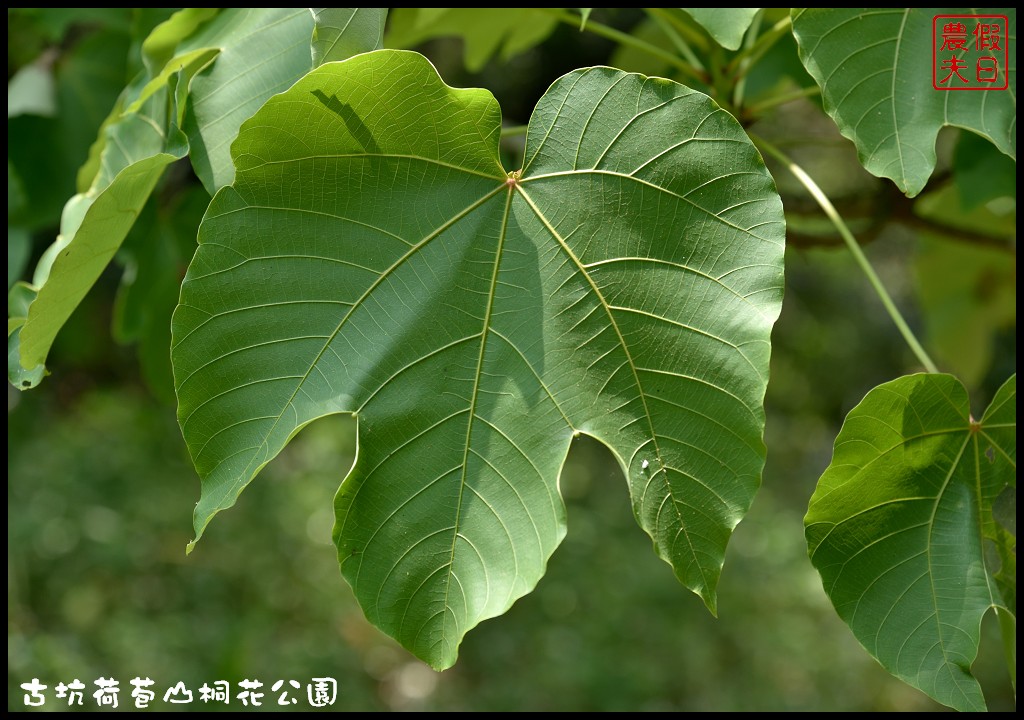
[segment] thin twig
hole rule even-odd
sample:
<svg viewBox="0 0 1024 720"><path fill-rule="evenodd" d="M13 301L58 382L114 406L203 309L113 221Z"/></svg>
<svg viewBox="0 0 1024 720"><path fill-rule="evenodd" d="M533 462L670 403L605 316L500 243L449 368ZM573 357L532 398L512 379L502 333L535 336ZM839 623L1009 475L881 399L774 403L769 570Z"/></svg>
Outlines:
<svg viewBox="0 0 1024 720"><path fill-rule="evenodd" d="M775 95L763 101L754 104L746 108L746 114L752 116L758 115L769 109L801 98L812 97L820 93L820 88L815 85L791 92Z"/></svg>

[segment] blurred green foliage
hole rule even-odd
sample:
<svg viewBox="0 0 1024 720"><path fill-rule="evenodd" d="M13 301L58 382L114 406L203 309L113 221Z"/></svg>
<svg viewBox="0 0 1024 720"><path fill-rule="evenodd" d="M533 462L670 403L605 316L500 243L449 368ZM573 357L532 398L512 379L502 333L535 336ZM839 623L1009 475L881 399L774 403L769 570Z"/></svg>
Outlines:
<svg viewBox="0 0 1024 720"><path fill-rule="evenodd" d="M776 172L791 228L784 310L773 336L772 375L766 402L768 458L762 491L730 544L715 620L673 578L631 516L625 483L607 452L591 441L575 444L560 481L569 509L569 533L535 592L467 637L457 667L437 675L367 623L340 575L331 539L332 497L354 453L354 422L338 418L312 425L274 462L190 557L184 555L198 485L170 406L159 401L163 363L152 340L139 359L111 339L111 318L119 340L147 342L141 329L155 326L128 304L133 291L167 297L167 288L146 285L144 259L184 264L204 194L185 163L171 171L121 258L135 273L118 295L122 269L112 267L70 321L51 353L53 377L38 390L23 395L8 387L8 709L23 710L21 683L36 677L49 686L47 709L56 709L52 686L78 677L88 685L101 676L121 679L121 706L130 705L128 679L149 675L161 691L180 680L192 688L219 679L300 680L326 675L339 679L339 710L937 710L940 706L888 675L867 655L832 609L807 558L801 519L843 418L871 387L915 368L914 361L845 250L839 248L801 189ZM967 363L972 399L980 408L1015 369L1015 234L987 220L988 254L973 254L974 224L959 235L920 225L959 217L958 204L933 200L914 216L893 214L889 188L864 173L815 103L804 101L763 120L758 131L778 143L788 133L811 139L797 159L821 182L859 235L873 240L866 250L913 325L928 329L944 363ZM9 284L48 245L96 130L132 71L140 37L165 14L147 11L9 11L9 78L41 58L54 79L56 114L9 117ZM550 81L574 67L609 62L615 44L560 23L546 41L505 61L494 57L475 74L464 69L461 40L441 37L421 46L451 85L488 86L502 103L508 124L520 124ZM1014 697L1003 667L997 627L987 624L977 668L991 709L1014 709ZM968 210L980 207L1015 228L1015 198L978 197L978 183L963 180L960 200ZM974 173L988 158L969 163L952 132L941 142L940 188L955 192L951 167ZM593 18L629 32L643 17L636 11L595 11ZM799 68L791 44L780 43L769 57L779 68ZM615 60L632 71L628 52Z"/></svg>

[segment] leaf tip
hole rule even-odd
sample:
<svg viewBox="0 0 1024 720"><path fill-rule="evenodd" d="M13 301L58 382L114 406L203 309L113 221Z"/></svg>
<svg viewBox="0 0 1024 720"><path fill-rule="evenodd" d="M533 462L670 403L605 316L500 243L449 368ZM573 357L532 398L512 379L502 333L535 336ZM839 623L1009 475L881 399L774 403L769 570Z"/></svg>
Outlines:
<svg viewBox="0 0 1024 720"><path fill-rule="evenodd" d="M581 17L580 28L579 27L580 32L584 32L590 15L592 11L592 8L579 8Z"/></svg>
<svg viewBox="0 0 1024 720"><path fill-rule="evenodd" d="M450 669L455 663L457 659L457 655L452 657L445 657L426 660L426 662L433 671L440 673Z"/></svg>
<svg viewBox="0 0 1024 720"><path fill-rule="evenodd" d="M718 618L717 603L717 593L713 590L705 588L700 591L699 594L706 607L713 617Z"/></svg>

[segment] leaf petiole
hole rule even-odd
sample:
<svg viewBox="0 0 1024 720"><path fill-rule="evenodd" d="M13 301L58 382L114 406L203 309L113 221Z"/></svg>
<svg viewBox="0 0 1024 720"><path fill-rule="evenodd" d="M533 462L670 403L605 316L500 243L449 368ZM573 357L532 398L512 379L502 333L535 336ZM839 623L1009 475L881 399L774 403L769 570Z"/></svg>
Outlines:
<svg viewBox="0 0 1024 720"><path fill-rule="evenodd" d="M678 52L696 69L702 72L706 71L706 69L678 31L662 14L662 9L658 8L644 8L648 15L660 28L673 44Z"/></svg>
<svg viewBox="0 0 1024 720"><path fill-rule="evenodd" d="M623 45L627 45L647 53L668 63L678 70L689 79L704 83L706 80L699 71L683 60L669 52L643 40L592 19L588 19L586 26L586 31L602 36ZM566 11L553 8L538 8L542 11L564 23L579 28L579 17Z"/></svg>
<svg viewBox="0 0 1024 720"><path fill-rule="evenodd" d="M824 192L804 170L780 150L767 141L751 133L747 133L755 145L782 163L809 192L832 222L874 289L908 345L924 368L932 374L940 371L916 337L897 307L851 232Z"/></svg>
<svg viewBox="0 0 1024 720"><path fill-rule="evenodd" d="M774 95L761 102L750 105L746 110L746 113L751 116L756 116L770 109L795 100L806 97L812 97L820 94L820 88L816 85L799 89L791 92Z"/></svg>
<svg viewBox="0 0 1024 720"><path fill-rule="evenodd" d="M768 30L751 45L740 51L732 60L727 70L736 72L736 79L743 77L780 38L790 32L792 24L791 18L787 15Z"/></svg>
<svg viewBox="0 0 1024 720"><path fill-rule="evenodd" d="M735 85L733 95L733 106L738 112L742 106L746 83L746 70L750 63L749 58L740 62L739 67L739 78ZM744 40L744 50L748 50L755 44L760 29L764 14L764 10L760 9L754 17L746 33Z"/></svg>

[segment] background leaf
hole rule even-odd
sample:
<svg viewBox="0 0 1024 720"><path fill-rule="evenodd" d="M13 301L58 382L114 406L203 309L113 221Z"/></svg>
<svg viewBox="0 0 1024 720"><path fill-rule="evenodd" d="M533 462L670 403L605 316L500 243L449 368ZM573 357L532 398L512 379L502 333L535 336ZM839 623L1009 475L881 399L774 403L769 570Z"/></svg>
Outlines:
<svg viewBox="0 0 1024 720"><path fill-rule="evenodd" d="M949 9L942 12L952 14L997 14L1009 16L1009 89L1005 91L940 91L932 87L932 20L936 10L887 8L793 9L793 29L804 65L821 88L825 108L847 138L855 142L863 167L877 176L890 178L910 197L917 195L924 187L936 164L935 139L941 127L949 125L965 128L990 140L1002 153L1016 158L1016 126L1015 9Z"/></svg>
<svg viewBox="0 0 1024 720"><path fill-rule="evenodd" d="M90 191L73 197L65 207L60 236L39 262L33 283L38 294L27 309L27 315L20 331L21 366L27 369L43 365L57 333L111 260L134 222L167 164L184 156L187 150L185 138L175 126L166 124L166 88L150 97L138 113L129 114L106 130L110 139L103 154L100 170Z"/></svg>
<svg viewBox="0 0 1024 720"><path fill-rule="evenodd" d="M29 115L10 118L8 122L8 160L18 173L25 201L14 221L29 230L51 229L58 225L63 205L76 191L76 171L86 158L102 122L124 88L127 77L127 56L130 40L128 34L107 28L102 28L84 36L57 59L53 65L58 114L51 118Z"/></svg>
<svg viewBox="0 0 1024 720"><path fill-rule="evenodd" d="M167 164L190 153L198 174L211 192L234 175L227 149L240 124L273 93L285 88L310 68L313 19L308 10L233 10L218 14L204 10L183 10L159 24L139 47L147 70L126 88L105 121L79 173L79 184L88 184L88 189L70 198L63 213L60 236L41 261L34 282L37 294L13 341L9 332L9 358L16 345L22 369L41 367L58 332L109 263L133 225ZM361 37L354 34L334 52L358 48ZM9 379L17 375L19 387L27 388L19 373L13 374L9 362ZM189 128L193 147L179 127ZM263 61L268 55L275 61L267 66ZM186 101L190 110L186 120Z"/></svg>
<svg viewBox="0 0 1024 720"><path fill-rule="evenodd" d="M210 198L199 184L194 184L168 201L158 203L151 199L117 255L125 267L115 301L111 332L117 341L124 344L137 344L137 352L142 375L151 391L163 402L172 405L175 400L169 352L171 315L177 304L181 283L188 261L195 251L196 233Z"/></svg>
<svg viewBox="0 0 1024 720"><path fill-rule="evenodd" d="M1015 326L1016 316L1016 257L1005 250L968 244L962 241L924 234L920 239L914 268L919 299L930 346L935 348L938 357L969 387L978 387L990 367L997 333Z"/></svg>
<svg viewBox="0 0 1024 720"><path fill-rule="evenodd" d="M680 579L712 608L726 543L756 491L764 458L762 401L767 377L770 331L781 301L783 220L779 198L759 156L735 120L704 96L672 82L599 67L572 73L557 81L539 102L528 127L525 169L510 175L498 164L499 108L489 92L447 88L426 59L414 53L383 51L320 67L264 107L242 130L233 149L238 176L212 202L174 315L172 355L182 430L204 486L195 521L197 537L304 425L327 414L356 413L360 419L358 459L337 495L335 537L342 569L369 619L437 668L449 666L464 633L533 588L565 530L557 477L574 434L587 433L607 445L628 477L635 515Z"/></svg>
<svg viewBox="0 0 1024 720"><path fill-rule="evenodd" d="M387 12L387 8L312 8L315 25L312 43L313 68L327 62L343 60L360 53L383 48L383 34Z"/></svg>
<svg viewBox="0 0 1024 720"><path fill-rule="evenodd" d="M706 30L720 45L730 50L737 50L741 45L743 37L760 8L681 8Z"/></svg>
<svg viewBox="0 0 1024 720"><path fill-rule="evenodd" d="M958 140L953 158L954 181L961 198L964 209L969 211L997 197L1009 197L1016 198L1016 164L1014 160L996 150L993 145L982 138L970 132L963 132Z"/></svg>
<svg viewBox="0 0 1024 720"><path fill-rule="evenodd" d="M8 118L24 114L51 117L57 115L56 94L52 70L49 66L53 61L52 55L44 55L34 63L24 66L10 79L8 89Z"/></svg>
<svg viewBox="0 0 1024 720"><path fill-rule="evenodd" d="M189 110L184 127L192 149L190 155L193 167L210 194L233 181L234 173L230 147L240 127L269 97L286 89L313 67L313 57L337 60L378 47L380 43L379 29L387 11L377 10L332 9L320 11L319 17L326 34L314 36L314 15L307 8L231 8L225 10L179 46L178 53L205 48L219 48L218 60L192 80L189 96ZM343 25L342 21L346 16L353 24Z"/></svg>
<svg viewBox="0 0 1024 720"><path fill-rule="evenodd" d="M384 43L390 48L412 48L429 39L447 36L458 36L463 39L465 64L469 71L478 73L496 53L505 61L538 44L550 35L558 24L557 19L538 8L394 8Z"/></svg>
<svg viewBox="0 0 1024 720"><path fill-rule="evenodd" d="M312 63L310 45L314 27L313 17L307 8L232 8L225 10L178 47L179 53L202 48L216 48L220 51L216 62L192 80L189 98L189 108L184 128L192 148L190 156L193 167L210 194L232 181L234 170L230 155L230 146L240 126L271 96L286 89L310 69Z"/></svg>
<svg viewBox="0 0 1024 720"><path fill-rule="evenodd" d="M982 616L993 604L1016 612L994 586L992 575L998 569L985 564L984 541L1000 542L992 513L993 499L1007 487L1015 487L1016 429L1015 374L998 391L980 423L972 420L965 387L954 376L932 374L903 377L873 389L850 413L836 441L834 456L811 500L805 523L810 556L836 609L868 651L890 672L942 703L960 710L984 710L982 690L969 670L977 654Z"/></svg>

